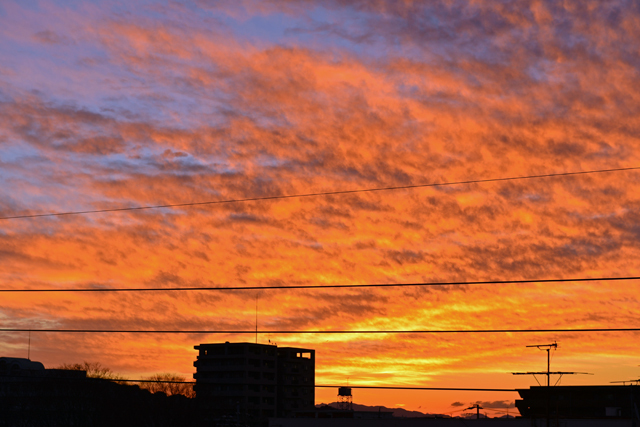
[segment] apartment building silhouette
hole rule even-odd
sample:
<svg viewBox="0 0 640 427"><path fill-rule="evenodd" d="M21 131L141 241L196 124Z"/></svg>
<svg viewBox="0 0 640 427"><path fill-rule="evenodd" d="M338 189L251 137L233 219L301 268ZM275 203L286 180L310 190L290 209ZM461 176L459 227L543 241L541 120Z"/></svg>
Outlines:
<svg viewBox="0 0 640 427"><path fill-rule="evenodd" d="M297 412L313 410L315 401L315 351L311 349L284 347L269 344L237 343L228 343L202 344L194 347L198 352L197 360L193 363L196 369L194 376L196 383L194 387L199 405L205 406L212 419L232 418L242 423L257 424L264 422L270 417L294 417Z"/></svg>

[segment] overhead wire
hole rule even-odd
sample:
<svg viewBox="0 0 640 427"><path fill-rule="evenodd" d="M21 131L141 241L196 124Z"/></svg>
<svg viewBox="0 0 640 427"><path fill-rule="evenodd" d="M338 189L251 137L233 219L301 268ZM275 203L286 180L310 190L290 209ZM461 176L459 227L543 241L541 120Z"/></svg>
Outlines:
<svg viewBox="0 0 640 427"><path fill-rule="evenodd" d="M61 292L144 292L201 291L232 291L255 290L274 290L352 288L397 287L461 286L470 285L505 284L561 283L574 282L615 281L631 281L640 280L640 276L622 276L624 277L566 278L507 280L468 281L430 282L396 283L358 284L310 285L285 285L251 286L199 287L163 287L141 288L35 288L4 288L0 289L0 293L38 293Z"/></svg>
<svg viewBox="0 0 640 427"><path fill-rule="evenodd" d="M4 220L91 214L169 208L173 208L272 200L349 194L444 186L559 177L636 170L640 167L628 167L585 171L484 179L437 183L322 192L211 201L117 208L18 215L1 217L0 220ZM28 332L83 333L128 333L181 334L252 334L256 333L285 334L397 334L401 333L420 334L461 333L532 333L565 332L569 333L586 332L639 332L640 328L589 328L569 329L563 328L539 329L433 330L379 330L357 331L291 331L287 330L275 331L166 330L162 331L127 330L49 329L0 328L0 332ZM84 288L62 289L0 289L0 292L117 292L150 291L222 290L279 289L346 288L378 287L430 286L489 284L547 283L628 280L636 280L640 277L630 276L611 278L586 278L498 281L444 282L400 284L313 285L250 287L200 287L178 288ZM423 387L351 386L353 388L404 389L435 390L508 391L516 390L497 389L435 388ZM148 382L160 382L149 380L120 380L115 381ZM334 386L316 385L316 387L338 387Z"/></svg>
<svg viewBox="0 0 640 427"><path fill-rule="evenodd" d="M100 381L100 380L118 383L156 383L179 384L188 384L201 386L218 385L217 384L205 381L200 382L194 381L151 379L133 379L119 378L82 377L67 376L43 375L30 375L29 379L80 381ZM356 389L375 389L398 390L414 390L437 391L478 391L501 392L516 392L517 389L493 388L443 387L394 386L393 385L381 386L375 386L353 385L349 384L349 388ZM319 384L298 384L297 387L330 388L340 388L345 386L343 385ZM234 383L233 385L273 386L277 384L269 383L255 383ZM4 377L15 377L24 378L23 376L9 374Z"/></svg>
<svg viewBox="0 0 640 427"><path fill-rule="evenodd" d="M61 329L49 328L45 329L23 328L0 328L0 332L63 333L112 333L135 334L253 334L281 334L285 335L296 334L452 334L456 333L469 334L494 333L573 333L596 332L640 332L640 327L636 328L552 328L530 329L468 329L446 330L439 329L423 330L257 330L168 330L100 329Z"/></svg>
<svg viewBox="0 0 640 427"><path fill-rule="evenodd" d="M0 217L0 220L6 220L51 217L132 211L150 210L155 209L189 207L221 204L242 203L249 202L313 197L387 191L434 187L439 187L459 185L535 179L563 177L591 174L640 170L640 166L616 168L582 171L553 173L533 175L505 177L434 183L356 189L294 194L288 195L279 195L230 199L207 201L140 206L86 210L15 215Z"/></svg>

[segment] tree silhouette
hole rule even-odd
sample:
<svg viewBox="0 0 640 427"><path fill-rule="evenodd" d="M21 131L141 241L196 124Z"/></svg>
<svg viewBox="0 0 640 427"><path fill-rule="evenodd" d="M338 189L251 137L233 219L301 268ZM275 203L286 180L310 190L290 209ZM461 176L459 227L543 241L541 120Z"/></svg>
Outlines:
<svg viewBox="0 0 640 427"><path fill-rule="evenodd" d="M148 390L153 393L160 392L164 393L168 396L175 395L182 395L191 398L195 397L195 393L193 389L193 382L185 383L186 379L178 374L172 373L159 373L148 377L143 377L144 380L149 381L156 381L154 382L148 382L140 383L140 388Z"/></svg>
<svg viewBox="0 0 640 427"><path fill-rule="evenodd" d="M159 373L148 377L142 377L143 380L153 382L142 382L138 384L141 389L145 389L153 393L161 392L168 396L175 395L182 395L189 398L195 397L195 393L193 389L193 383L186 383L186 378L174 373ZM124 379L123 377L113 372L110 368L102 366L99 362L90 362L84 361L83 363L63 364L56 367L57 369L86 371L88 378L98 378L116 381Z"/></svg>
<svg viewBox="0 0 640 427"><path fill-rule="evenodd" d="M92 378L99 378L113 380L120 380L124 378L119 375L114 373L110 368L102 366L99 362L90 362L84 361L83 363L67 364L66 363L58 366L56 369L73 370L77 370L86 371L87 377Z"/></svg>

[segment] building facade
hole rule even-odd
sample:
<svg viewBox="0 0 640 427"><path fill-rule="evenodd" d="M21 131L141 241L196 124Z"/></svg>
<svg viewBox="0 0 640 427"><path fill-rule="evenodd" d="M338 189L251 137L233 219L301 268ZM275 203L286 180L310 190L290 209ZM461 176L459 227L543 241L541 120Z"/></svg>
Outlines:
<svg viewBox="0 0 640 427"><path fill-rule="evenodd" d="M306 411L315 407L315 351L306 349L292 348L284 347L277 350L277 384L276 388L277 392L277 416L282 417L294 417L297 412Z"/></svg>
<svg viewBox="0 0 640 427"><path fill-rule="evenodd" d="M293 416L295 412L313 409L315 400L315 350L285 347L279 348L274 345L247 343L227 343L201 344L194 347L198 352L197 359L194 363L196 384L194 388L197 400L210 412L212 419L221 420L227 418L246 424L259 424L271 417L282 416Z"/></svg>

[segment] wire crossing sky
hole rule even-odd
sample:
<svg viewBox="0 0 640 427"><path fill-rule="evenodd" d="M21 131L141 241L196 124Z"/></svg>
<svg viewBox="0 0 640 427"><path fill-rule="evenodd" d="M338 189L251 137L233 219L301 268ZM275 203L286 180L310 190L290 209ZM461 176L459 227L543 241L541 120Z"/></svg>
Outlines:
<svg viewBox="0 0 640 427"><path fill-rule="evenodd" d="M384 386L368 386L348 385L353 389L375 389L398 390L452 391L488 391L511 392L518 392L514 389L486 388L477 388L425 387L419 387L397 386L390 385ZM111 381L121 383L156 383L179 384L195 384L195 381L158 380L142 379L107 378L107 379L91 377L60 377L55 380L74 382L83 381ZM336 389L343 386L339 385L315 384L307 387L320 388L331 388ZM51 376L43 377L32 376L31 378L52 378ZM214 387L214 384L209 383L200 385L203 387L209 385ZM272 385L270 384L256 384L255 382L250 385Z"/></svg>
<svg viewBox="0 0 640 427"><path fill-rule="evenodd" d="M440 286L492 285L503 284L561 283L578 282L610 281L614 282L621 281L631 281L640 280L640 276L628 276L624 277L606 277L550 279L508 280L476 281L441 282L407 283L350 284L314 285L263 286L190 287L140 288L55 288L44 289L42 288L30 289L19 288L13 289L0 289L1 293L29 293L52 292L162 292L185 291L218 291L277 290L316 289L357 288L419 287Z"/></svg>
<svg viewBox="0 0 640 427"><path fill-rule="evenodd" d="M373 188L349 190L343 190L301 194L257 197L251 198L222 200L172 204L167 204L152 206L139 206L120 208L112 208L92 210L20 215L0 217L0 220L19 219L59 216L76 215L143 210L182 207L188 207L219 204L248 202L253 201L262 201L295 198L350 194L383 191L401 190L456 185L484 183L529 179L554 178L599 173L604 173L628 171L640 169L640 167L629 167L627 168L620 168L575 172L553 173L538 175L481 179L453 182L421 184L400 186Z"/></svg>
<svg viewBox="0 0 640 427"><path fill-rule="evenodd" d="M484 329L462 330L348 330L235 330L129 330L121 329L117 330L99 329L48 329L14 328L0 328L0 332L23 332L46 333L84 333L97 334L101 333L112 334L221 334L229 335L240 334L297 334L455 334L459 333L466 334L540 333L559 332L579 333L584 332L640 332L640 328L579 328L575 329L567 328L539 329Z"/></svg>
<svg viewBox="0 0 640 427"><path fill-rule="evenodd" d="M94 361L129 379L171 372L190 379L199 340L255 342L255 336L232 331L263 331L258 342L315 349L317 383L511 389L526 387L534 380L500 373L539 371L545 362L543 353L525 346L558 342L553 369L595 373L589 378L564 379L572 384L603 384L638 377L640 218L640 97L638 93L640 8L631 0L429 1L228 1L8 0L0 3L0 330L0 356L30 357L48 367ZM509 408L501 393L434 395L427 401L405 390L364 389L353 398L358 403L446 413L486 400ZM195 331L171 334L85 333L37 333L28 330ZM335 390L317 389L317 403L335 401ZM485 333L378 333L378 331L489 331ZM365 333L290 334L286 331L372 331ZM229 332L207 336L196 331Z"/></svg>

